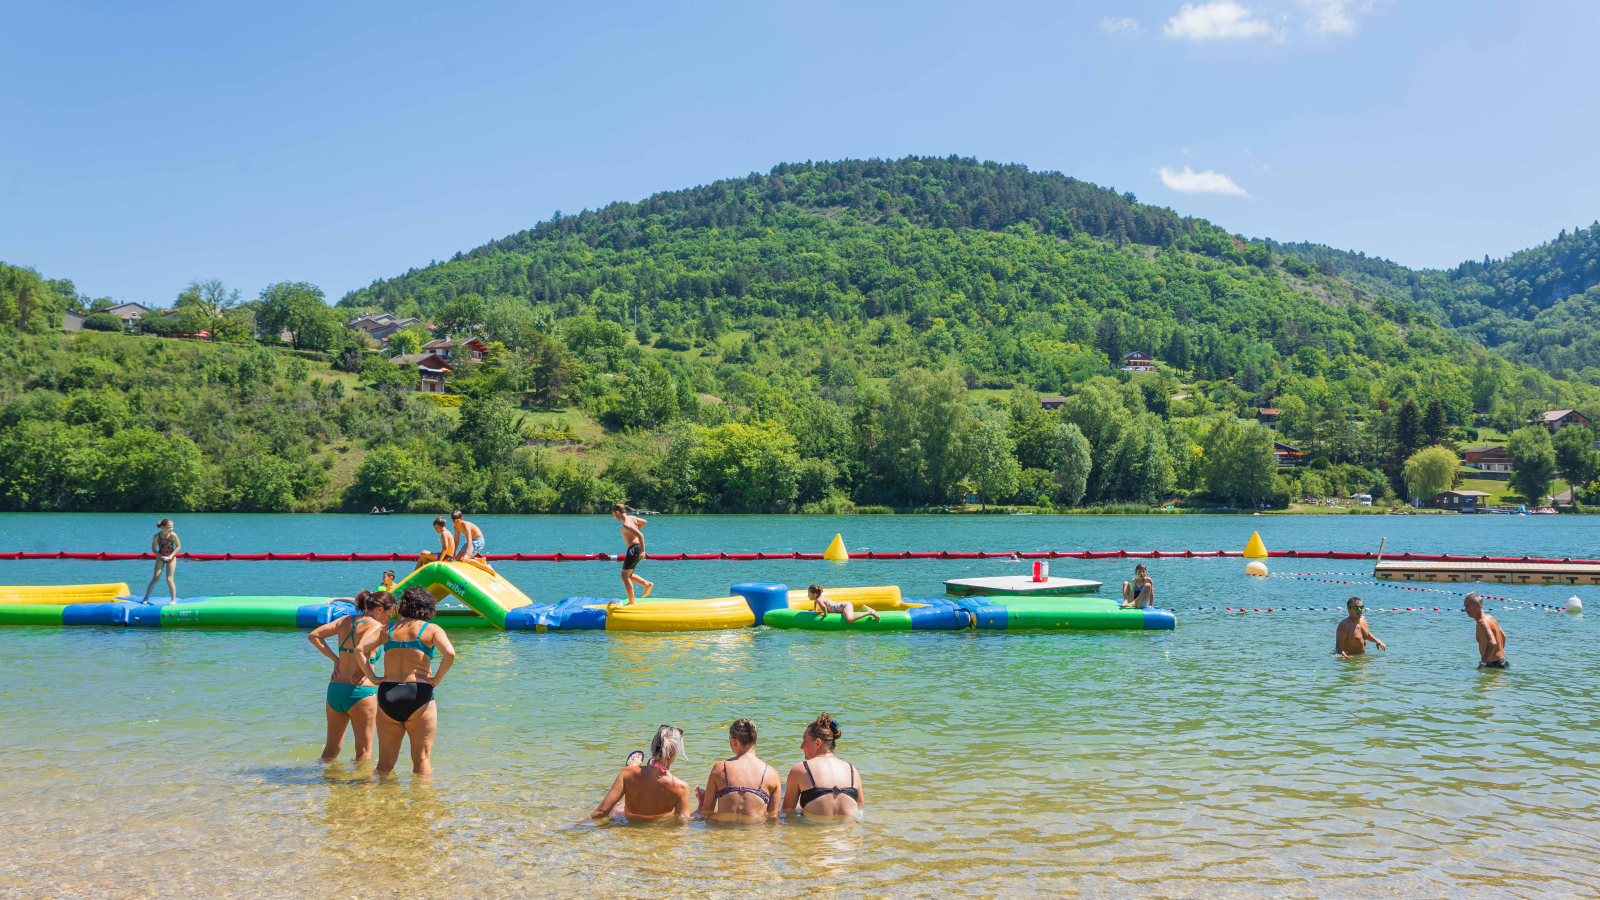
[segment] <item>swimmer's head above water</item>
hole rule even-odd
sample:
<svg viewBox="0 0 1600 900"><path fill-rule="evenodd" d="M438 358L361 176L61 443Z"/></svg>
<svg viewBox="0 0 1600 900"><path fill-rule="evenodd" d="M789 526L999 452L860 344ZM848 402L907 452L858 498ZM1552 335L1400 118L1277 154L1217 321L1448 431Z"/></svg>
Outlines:
<svg viewBox="0 0 1600 900"><path fill-rule="evenodd" d="M808 752L808 757L813 753L832 752L836 743L842 735L841 729L830 714L822 713L805 730L801 747Z"/></svg>
<svg viewBox="0 0 1600 900"><path fill-rule="evenodd" d="M398 604L399 613L403 618L426 621L430 621L436 616L437 600L427 590L419 587L409 587L403 593Z"/></svg>
<svg viewBox="0 0 1600 900"><path fill-rule="evenodd" d="M757 743L758 737L756 726L750 718L742 718L732 723L729 728L729 734L730 742L737 748L745 748L752 747Z"/></svg>
<svg viewBox="0 0 1600 900"><path fill-rule="evenodd" d="M661 725L651 742L651 761L657 763L663 768L669 768L683 753L684 748L682 730L676 727L668 725Z"/></svg>

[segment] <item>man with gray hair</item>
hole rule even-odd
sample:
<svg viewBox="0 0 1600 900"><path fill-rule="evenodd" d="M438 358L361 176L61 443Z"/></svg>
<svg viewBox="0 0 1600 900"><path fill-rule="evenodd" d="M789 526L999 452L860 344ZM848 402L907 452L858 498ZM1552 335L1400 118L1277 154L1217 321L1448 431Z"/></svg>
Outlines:
<svg viewBox="0 0 1600 900"><path fill-rule="evenodd" d="M1497 621L1483 610L1482 600L1476 592L1471 592L1464 597L1464 610L1468 616L1476 621L1476 637L1480 652L1480 661L1478 668L1506 669L1510 667L1505 653L1506 637L1505 633Z"/></svg>

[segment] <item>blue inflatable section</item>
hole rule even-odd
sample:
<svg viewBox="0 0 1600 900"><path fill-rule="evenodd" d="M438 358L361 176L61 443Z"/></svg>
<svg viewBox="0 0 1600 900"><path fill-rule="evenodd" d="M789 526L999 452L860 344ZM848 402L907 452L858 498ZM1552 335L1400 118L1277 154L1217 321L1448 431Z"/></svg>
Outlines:
<svg viewBox="0 0 1600 900"><path fill-rule="evenodd" d="M924 599L907 599L909 603L925 604L906 611L911 621L913 630L960 630L968 628L971 623L971 614L965 606L944 598Z"/></svg>
<svg viewBox="0 0 1600 900"><path fill-rule="evenodd" d="M329 603L301 606L296 611L296 627L306 629L312 629L344 617L358 614L355 606L349 602L338 601Z"/></svg>
<svg viewBox="0 0 1600 900"><path fill-rule="evenodd" d="M121 600L112 602L88 603L75 603L62 606L62 621L64 625L128 625L130 612L144 604Z"/></svg>
<svg viewBox="0 0 1600 900"><path fill-rule="evenodd" d="M533 631L541 630L560 631L605 630L605 606L610 600L603 598L579 597L567 597L554 604L532 604L512 609L506 613L505 630L510 631L518 630ZM588 608L599 604L600 609Z"/></svg>
<svg viewBox="0 0 1600 900"><path fill-rule="evenodd" d="M1008 610L1004 607L990 603L987 597L970 597L952 598L951 601L967 612L971 618L971 627L981 630L1006 630L1008 626Z"/></svg>
<svg viewBox="0 0 1600 900"><path fill-rule="evenodd" d="M755 618L755 626L763 625L765 613L775 610L785 610L789 609L787 585L779 583L740 583L732 586L731 590L732 594L742 597L750 608Z"/></svg>
<svg viewBox="0 0 1600 900"><path fill-rule="evenodd" d="M1174 613L1168 610L1156 608L1148 608L1143 611L1144 615L1143 630L1174 630L1176 621Z"/></svg>

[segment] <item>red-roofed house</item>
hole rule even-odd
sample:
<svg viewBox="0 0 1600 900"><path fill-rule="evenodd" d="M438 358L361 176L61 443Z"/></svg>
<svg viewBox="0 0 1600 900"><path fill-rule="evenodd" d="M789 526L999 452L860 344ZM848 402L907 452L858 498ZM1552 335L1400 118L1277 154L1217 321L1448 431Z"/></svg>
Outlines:
<svg viewBox="0 0 1600 900"><path fill-rule="evenodd" d="M416 391L428 393L443 393L445 389L445 377L452 371L447 361L433 353L420 353L391 357L390 363L400 366L415 366L420 376Z"/></svg>
<svg viewBox="0 0 1600 900"><path fill-rule="evenodd" d="M1124 355L1123 365L1120 367L1122 371L1152 373L1156 371L1156 361L1147 354L1139 351L1134 351Z"/></svg>
<svg viewBox="0 0 1600 900"><path fill-rule="evenodd" d="M1480 446L1467 448L1463 452L1464 464L1469 467L1485 471L1508 472L1512 471L1511 457L1504 446Z"/></svg>
<svg viewBox="0 0 1600 900"><path fill-rule="evenodd" d="M1303 462L1305 454L1297 448L1279 441L1274 441L1274 454L1280 469L1298 466Z"/></svg>
<svg viewBox="0 0 1600 900"><path fill-rule="evenodd" d="M427 352L435 353L447 360L459 358L460 352L464 349L471 354L471 361L482 361L487 355L487 345L480 339L475 336L465 338L442 338L431 341L423 345L422 349Z"/></svg>
<svg viewBox="0 0 1600 900"><path fill-rule="evenodd" d="M1258 411L1257 418L1260 423L1271 429L1276 430L1278 420L1280 413L1279 409L1262 407Z"/></svg>

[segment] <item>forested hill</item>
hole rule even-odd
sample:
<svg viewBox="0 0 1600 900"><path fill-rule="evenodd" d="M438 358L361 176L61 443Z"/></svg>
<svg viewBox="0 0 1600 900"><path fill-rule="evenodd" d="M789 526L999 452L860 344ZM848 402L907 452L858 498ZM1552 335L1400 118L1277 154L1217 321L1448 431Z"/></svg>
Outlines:
<svg viewBox="0 0 1600 900"><path fill-rule="evenodd" d="M1554 240L1498 260L1467 261L1447 270L1413 270L1389 261L1314 244L1270 244L1274 252L1289 255L1315 265L1324 263L1340 276L1371 291L1413 303L1445 325L1511 359L1536 365L1558 376L1600 385L1600 221L1586 228L1562 229Z"/></svg>

